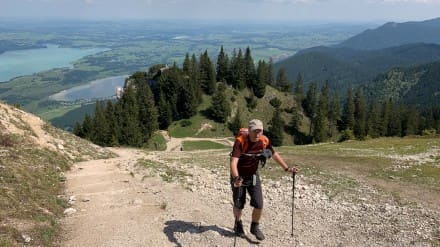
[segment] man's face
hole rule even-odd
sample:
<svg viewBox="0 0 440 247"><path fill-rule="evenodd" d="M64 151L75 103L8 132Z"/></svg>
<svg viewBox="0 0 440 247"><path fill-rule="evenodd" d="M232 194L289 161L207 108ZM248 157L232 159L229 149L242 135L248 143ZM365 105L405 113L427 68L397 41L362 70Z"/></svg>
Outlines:
<svg viewBox="0 0 440 247"><path fill-rule="evenodd" d="M250 131L249 134L250 141L254 142L258 141L259 137L263 134L263 130L259 129L255 129L257 130Z"/></svg>

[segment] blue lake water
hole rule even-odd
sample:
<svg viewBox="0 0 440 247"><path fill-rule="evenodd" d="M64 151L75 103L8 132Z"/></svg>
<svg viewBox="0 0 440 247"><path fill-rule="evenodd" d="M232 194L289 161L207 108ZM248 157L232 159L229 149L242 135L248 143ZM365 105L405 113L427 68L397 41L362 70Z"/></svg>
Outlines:
<svg viewBox="0 0 440 247"><path fill-rule="evenodd" d="M70 48L61 48L56 45L47 45L47 48L10 51L0 54L0 82L7 81L18 76L29 75L38 72L55 68L68 67L72 67L72 63L80 59L85 56L95 54L102 51L109 50L102 48L92 48L88 49Z"/></svg>
<svg viewBox="0 0 440 247"><path fill-rule="evenodd" d="M102 98L112 96L116 94L116 88L124 86L125 80L128 76L116 76L114 77L110 77L93 81L87 84L71 88L67 90L64 90L56 94L50 96L49 98L53 100L62 101L74 101L84 99L88 100L89 99Z"/></svg>

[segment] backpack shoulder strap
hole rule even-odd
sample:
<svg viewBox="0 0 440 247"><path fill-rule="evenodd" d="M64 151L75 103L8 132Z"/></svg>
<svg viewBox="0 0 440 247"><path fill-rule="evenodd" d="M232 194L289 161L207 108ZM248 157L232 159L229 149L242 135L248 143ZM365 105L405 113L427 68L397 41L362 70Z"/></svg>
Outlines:
<svg viewBox="0 0 440 247"><path fill-rule="evenodd" d="M263 144L263 149L265 150L267 146L268 146L270 142L268 138L269 137L264 136L266 135L261 135L259 138L260 142L261 140Z"/></svg>

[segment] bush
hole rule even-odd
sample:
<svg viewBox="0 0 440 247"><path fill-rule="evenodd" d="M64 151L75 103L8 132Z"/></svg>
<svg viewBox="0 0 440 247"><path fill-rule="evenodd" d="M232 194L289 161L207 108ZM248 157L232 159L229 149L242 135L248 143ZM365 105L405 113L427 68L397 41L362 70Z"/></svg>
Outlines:
<svg viewBox="0 0 440 247"><path fill-rule="evenodd" d="M276 97L272 99L271 99L269 103L275 108L279 108L280 107L282 102Z"/></svg>
<svg viewBox="0 0 440 247"><path fill-rule="evenodd" d="M192 125L192 122L190 120L184 119L186 120L182 120L180 123L181 128L182 127L186 127Z"/></svg>
<svg viewBox="0 0 440 247"><path fill-rule="evenodd" d="M246 97L247 104L247 108L249 109L253 109L252 110L256 108L258 103L256 98L252 96L250 97Z"/></svg>
<svg viewBox="0 0 440 247"><path fill-rule="evenodd" d="M431 136L436 135L436 130L434 129L425 129L422 131L422 135L425 136Z"/></svg>
<svg viewBox="0 0 440 247"><path fill-rule="evenodd" d="M353 131L354 130L348 129L341 131L341 134L339 138L338 142L341 142L349 140L354 140L355 138Z"/></svg>

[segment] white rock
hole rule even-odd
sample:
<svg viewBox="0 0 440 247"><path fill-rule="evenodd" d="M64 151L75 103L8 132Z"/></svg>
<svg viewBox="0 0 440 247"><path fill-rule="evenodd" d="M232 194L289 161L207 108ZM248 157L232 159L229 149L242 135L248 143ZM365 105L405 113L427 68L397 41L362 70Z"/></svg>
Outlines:
<svg viewBox="0 0 440 247"><path fill-rule="evenodd" d="M64 214L69 215L75 214L77 211L76 209L72 208L68 208L64 210Z"/></svg>
<svg viewBox="0 0 440 247"><path fill-rule="evenodd" d="M29 235L26 234L22 234L22 237L25 243L30 243L32 239Z"/></svg>

